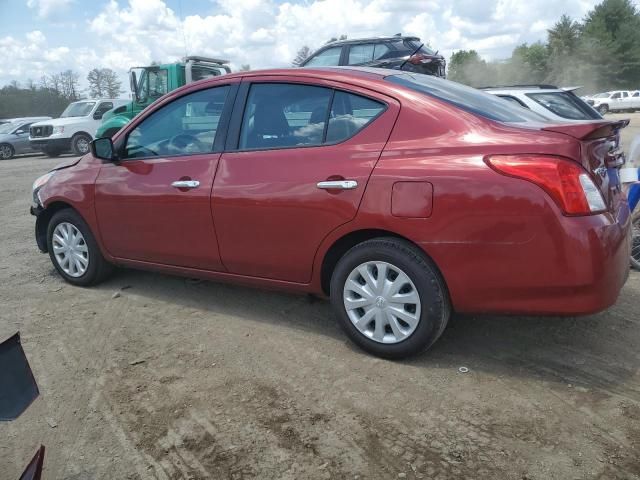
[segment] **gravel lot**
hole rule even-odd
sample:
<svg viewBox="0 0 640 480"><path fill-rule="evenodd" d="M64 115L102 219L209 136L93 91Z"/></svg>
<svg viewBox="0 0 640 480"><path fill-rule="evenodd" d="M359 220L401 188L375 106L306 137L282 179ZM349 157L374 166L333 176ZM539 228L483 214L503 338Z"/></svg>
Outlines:
<svg viewBox="0 0 640 480"><path fill-rule="evenodd" d="M579 318L512 318L455 316L444 335L431 352L407 362L390 362L367 356L348 343L331 316L327 301L128 270L120 272L105 284L87 290L63 284L46 256L38 253L33 236L34 219L27 213L32 179L61 161L34 156L0 162L0 339L19 330L42 395L18 421L0 425L0 478L16 479L40 443L46 444L45 478L76 480L101 479L202 479L429 478L511 479L640 478L640 272L633 272L615 307L600 314ZM639 134L640 114L635 114L633 130Z"/></svg>

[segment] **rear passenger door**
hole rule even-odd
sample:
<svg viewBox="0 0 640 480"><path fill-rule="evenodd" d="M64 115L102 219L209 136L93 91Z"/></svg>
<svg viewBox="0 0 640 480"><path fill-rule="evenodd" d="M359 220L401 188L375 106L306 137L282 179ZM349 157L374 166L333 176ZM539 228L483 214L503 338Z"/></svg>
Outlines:
<svg viewBox="0 0 640 480"><path fill-rule="evenodd" d="M400 106L395 100L352 86L347 92L342 85L323 80L303 80L296 77L254 77L251 84L243 83L237 98L226 148L221 158L212 191L212 209L219 242L222 262L230 273L302 283L310 282L314 255L323 239L333 230L355 217L369 177L390 134Z"/></svg>

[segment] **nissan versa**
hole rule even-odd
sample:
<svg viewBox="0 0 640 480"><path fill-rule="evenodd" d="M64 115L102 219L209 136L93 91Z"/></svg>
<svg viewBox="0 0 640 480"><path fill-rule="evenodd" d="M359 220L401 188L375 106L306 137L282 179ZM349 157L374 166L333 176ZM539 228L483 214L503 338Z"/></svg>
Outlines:
<svg viewBox="0 0 640 480"><path fill-rule="evenodd" d="M437 77L379 69L338 67L247 72L218 77L181 87L154 103L112 138L94 140L91 153L34 181L33 195L37 245L48 254L59 274L71 284L85 286L101 282L115 265L327 295L347 336L368 352L393 359L427 349L443 333L452 312L573 315L599 311L613 305L628 275L630 248L630 214L619 185L617 169L624 160L617 149L618 131L626 123L601 120L577 124L552 125L537 115L494 96Z"/></svg>

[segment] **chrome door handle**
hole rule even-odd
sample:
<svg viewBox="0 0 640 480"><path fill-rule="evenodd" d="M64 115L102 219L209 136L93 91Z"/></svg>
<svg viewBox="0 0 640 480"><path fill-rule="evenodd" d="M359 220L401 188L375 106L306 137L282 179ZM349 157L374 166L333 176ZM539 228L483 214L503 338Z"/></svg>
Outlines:
<svg viewBox="0 0 640 480"><path fill-rule="evenodd" d="M355 189L358 185L357 181L353 180L338 180L336 181L322 181L317 183L317 188L322 189L335 189L348 190Z"/></svg>
<svg viewBox="0 0 640 480"><path fill-rule="evenodd" d="M180 181L174 181L171 185L172 187L179 188L186 188L190 189L193 188L197 188L200 184L200 182L196 180L184 180Z"/></svg>

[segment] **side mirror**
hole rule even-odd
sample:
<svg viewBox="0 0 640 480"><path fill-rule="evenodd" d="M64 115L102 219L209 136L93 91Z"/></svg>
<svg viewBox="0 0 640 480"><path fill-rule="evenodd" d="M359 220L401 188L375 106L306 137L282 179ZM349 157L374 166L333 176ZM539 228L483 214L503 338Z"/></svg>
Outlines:
<svg viewBox="0 0 640 480"><path fill-rule="evenodd" d="M96 111L93 115L93 119L98 120L102 119L104 112L100 111Z"/></svg>
<svg viewBox="0 0 640 480"><path fill-rule="evenodd" d="M130 87L133 97L133 99L137 102L139 102L139 100L137 88L137 79L136 72L134 71L130 71Z"/></svg>
<svg viewBox="0 0 640 480"><path fill-rule="evenodd" d="M28 133L26 130L20 129L13 132L17 135L19 135L23 134Z"/></svg>
<svg viewBox="0 0 640 480"><path fill-rule="evenodd" d="M117 155L115 153L113 143L111 138L99 138L91 141L91 152L94 157L112 162L118 161Z"/></svg>

